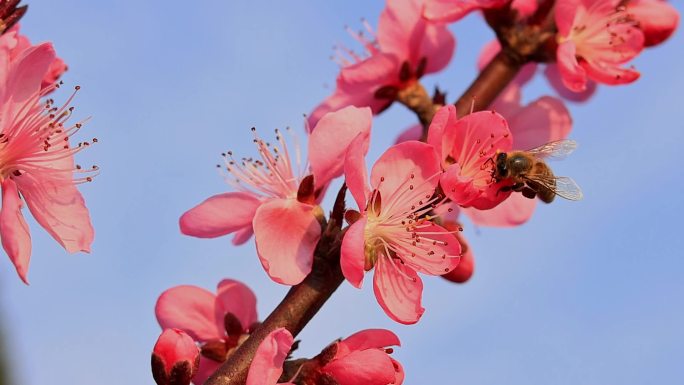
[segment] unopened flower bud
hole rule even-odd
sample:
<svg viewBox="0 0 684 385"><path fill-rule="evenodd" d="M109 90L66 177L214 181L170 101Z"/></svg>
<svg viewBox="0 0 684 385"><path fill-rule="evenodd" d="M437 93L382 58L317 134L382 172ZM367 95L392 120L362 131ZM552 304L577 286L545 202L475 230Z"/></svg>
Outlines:
<svg viewBox="0 0 684 385"><path fill-rule="evenodd" d="M460 243L462 252L460 261L456 268L441 276L444 278L452 282L459 283L465 283L471 278L474 272L474 257L472 251L469 247L468 243L460 232L456 232L456 237ZM460 224L446 220L444 227L452 231L456 231L462 228Z"/></svg>
<svg viewBox="0 0 684 385"><path fill-rule="evenodd" d="M189 385L199 366L200 351L192 338L184 332L178 329L165 329L160 336L154 347L151 361L153 377L158 385Z"/></svg>

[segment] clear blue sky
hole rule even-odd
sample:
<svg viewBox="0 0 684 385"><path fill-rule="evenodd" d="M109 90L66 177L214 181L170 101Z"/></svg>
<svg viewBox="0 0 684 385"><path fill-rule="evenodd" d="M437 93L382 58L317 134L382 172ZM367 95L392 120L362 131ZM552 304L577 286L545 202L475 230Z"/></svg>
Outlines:
<svg viewBox="0 0 684 385"><path fill-rule="evenodd" d="M33 0L22 29L34 41L51 40L71 68L64 81L84 87L76 102L78 114L94 116L82 134L101 141L78 159L83 164L98 163L103 174L82 188L96 227L93 254L68 255L30 219L34 246L29 288L20 282L5 255L0 257L2 327L18 384L152 384L148 356L159 332L152 308L160 292L176 284L194 284L211 289L224 276L243 280L256 291L262 318L280 300L286 288L271 282L263 272L251 244L232 248L228 238L201 240L180 235L176 222L181 213L205 198L228 189L213 167L225 149L252 155L250 128L300 127L301 117L329 93L338 67L329 60L333 43L351 43L342 26L357 26L364 15L374 23L383 5L380 1L315 2L302 0L234 2L211 0L196 2L143 1ZM399 334L404 346L395 353L407 371L407 384L621 384L684 383L684 300L682 215L684 211L681 148L683 140L684 39L681 32L666 44L644 54L636 63L644 75L636 85L602 89L589 105L570 105L576 122L572 137L581 143L578 152L555 167L558 173L572 176L582 186L586 198L579 203L559 202L539 209L529 224L513 229L466 228L476 256L477 274L466 286L455 286L437 279L427 279L424 300L427 311L419 325L404 328L387 319L375 302L371 290L358 291L346 283L302 334L302 354L312 354L334 339L368 327L388 327ZM448 71L427 79L427 84L439 83L454 99L473 78L478 50L492 35L475 15L453 28L459 38L456 56ZM396 105L374 122L372 159L415 117ZM541 78L525 91L529 98L548 91Z"/></svg>

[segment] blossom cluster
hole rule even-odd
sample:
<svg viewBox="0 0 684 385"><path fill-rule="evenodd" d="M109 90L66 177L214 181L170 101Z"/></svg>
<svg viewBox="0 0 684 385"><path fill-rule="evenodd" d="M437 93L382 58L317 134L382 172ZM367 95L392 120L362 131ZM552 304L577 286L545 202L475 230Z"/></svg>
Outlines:
<svg viewBox="0 0 684 385"><path fill-rule="evenodd" d="M423 305L424 278L440 277L462 284L474 274L474 254L463 234L461 212L475 225L506 227L524 224L533 215L538 199L549 204L556 196L578 201L583 194L571 178L556 176L544 160L568 155L577 145L569 138L573 121L565 102L587 102L600 86L625 85L639 80L640 72L630 63L644 51L669 39L679 24L679 14L666 0L386 0L376 28L364 19L362 31L349 33L362 47L362 53L337 45L334 59L340 66L334 90L311 111L301 127L307 143L302 145L294 129L276 130L271 140L252 128L257 156L242 156L226 150L219 168L233 190L211 196L183 213L179 220L180 233L201 239L233 234L232 244L242 245L253 239L259 262L272 282L295 287L285 299L295 297L297 287L315 286L321 275L361 289L367 273L372 274L373 293L381 310L393 321L408 325L418 323L425 312ZM92 181L99 168L76 165L74 156L98 140L75 142L74 137L86 121L71 122L75 92L61 105L48 96L63 86L60 78L68 67L49 42L34 44L20 32L19 20L28 10L16 0L0 0L0 241L22 281L27 282L32 243L23 205L40 225L68 252L89 252L95 233L78 184ZM242 381L250 385L292 384L399 385L404 381L404 368L392 355L401 341L391 330L367 329L333 341L312 358L291 358L298 345L295 327L277 324L269 317L259 322L256 295L242 282L229 278L220 281L215 292L189 285L173 287L160 294L154 310L162 330L151 356L152 375L159 385L209 384L249 342L257 340ZM482 76L494 73L505 57L508 73L490 100L478 94L485 106L463 111L462 100L450 103L440 89L430 98L420 79L446 69L456 51L456 39L449 26L473 12L481 13L498 38L484 46L477 64ZM371 137L377 134L373 119L397 101L416 113L420 124L409 126L368 168ZM523 89L541 71L554 92L524 104ZM324 198L340 177L344 180L329 216L323 206ZM288 310L290 316L298 311L312 316L318 308Z"/></svg>
<svg viewBox="0 0 684 385"><path fill-rule="evenodd" d="M364 19L362 32L348 31L364 50L360 53L339 44L334 59L341 66L333 93L313 109L303 125L308 144L301 146L293 130L275 131L275 140L269 142L253 130L258 157L239 157L231 151L224 153L221 168L234 191L211 196L180 216L181 233L203 239L233 234L233 244L240 246L254 237L257 254L267 276L281 285L300 285L320 263L336 263L351 286L361 289L366 273L373 272L373 293L386 316L401 324L416 324L426 310L422 307L423 278L439 276L462 284L474 274L473 252L462 234L461 212L476 225L505 227L521 225L533 216L537 196L549 203L556 195L570 199L581 199L581 191L571 179L553 175L543 158L568 155L577 145L569 139L573 121L565 102L587 102L600 85L620 85L637 81L640 72L628 64L646 48L664 42L678 26L679 14L663 0L387 0L376 29ZM154 349L159 362L174 362L193 370L193 383L203 384L258 328L254 294L242 283L228 279L221 282L215 294L193 286L178 286L161 294L155 311L162 329L173 331L178 350ZM445 69L456 51L456 39L448 26L473 12L483 12L488 22L504 18L513 31L535 31L542 40L534 54L523 55L516 75L484 111L461 112L439 91L430 99L420 83L422 77ZM247 384L400 384L403 380L403 367L389 355L400 340L388 330L365 330L331 344L313 359L291 359L296 346L290 329L271 327L256 351L246 380ZM417 113L421 124L408 127L368 170L367 161L374 117L397 101ZM501 55L516 49L503 32L483 49L477 65L483 72ZM542 69L555 93L523 104L523 88ZM334 178L345 178L330 217L320 205ZM356 205L348 207L343 199L347 191ZM186 350L188 338L196 343Z"/></svg>

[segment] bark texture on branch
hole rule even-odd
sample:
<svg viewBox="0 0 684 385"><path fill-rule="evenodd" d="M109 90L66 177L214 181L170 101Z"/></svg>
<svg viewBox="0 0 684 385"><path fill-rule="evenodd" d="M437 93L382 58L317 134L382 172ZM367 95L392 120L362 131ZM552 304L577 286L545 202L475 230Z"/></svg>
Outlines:
<svg viewBox="0 0 684 385"><path fill-rule="evenodd" d="M248 369L259 345L268 334L277 328L284 327L296 336L320 309L344 280L340 267L339 258L339 242L333 240L332 243L322 242L317 252L312 272L305 279L302 283L293 287L277 307L237 350L229 356L228 360L206 381L204 385L223 385L244 384L246 380Z"/></svg>

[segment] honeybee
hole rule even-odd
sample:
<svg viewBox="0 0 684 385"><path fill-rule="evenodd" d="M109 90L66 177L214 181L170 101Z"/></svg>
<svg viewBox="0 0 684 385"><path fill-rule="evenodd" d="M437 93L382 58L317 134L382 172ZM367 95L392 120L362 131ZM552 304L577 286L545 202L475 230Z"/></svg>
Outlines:
<svg viewBox="0 0 684 385"><path fill-rule="evenodd" d="M497 154L493 171L493 177L497 182L507 179L513 180L513 185L503 187L500 191L505 192L510 191L521 192L523 196L532 199L539 197L544 203L551 203L556 195L569 200L580 200L583 196L581 190L573 180L567 177L556 177L543 159L558 159L563 158L572 153L577 148L577 143L572 140L559 140L525 151L504 152Z"/></svg>

